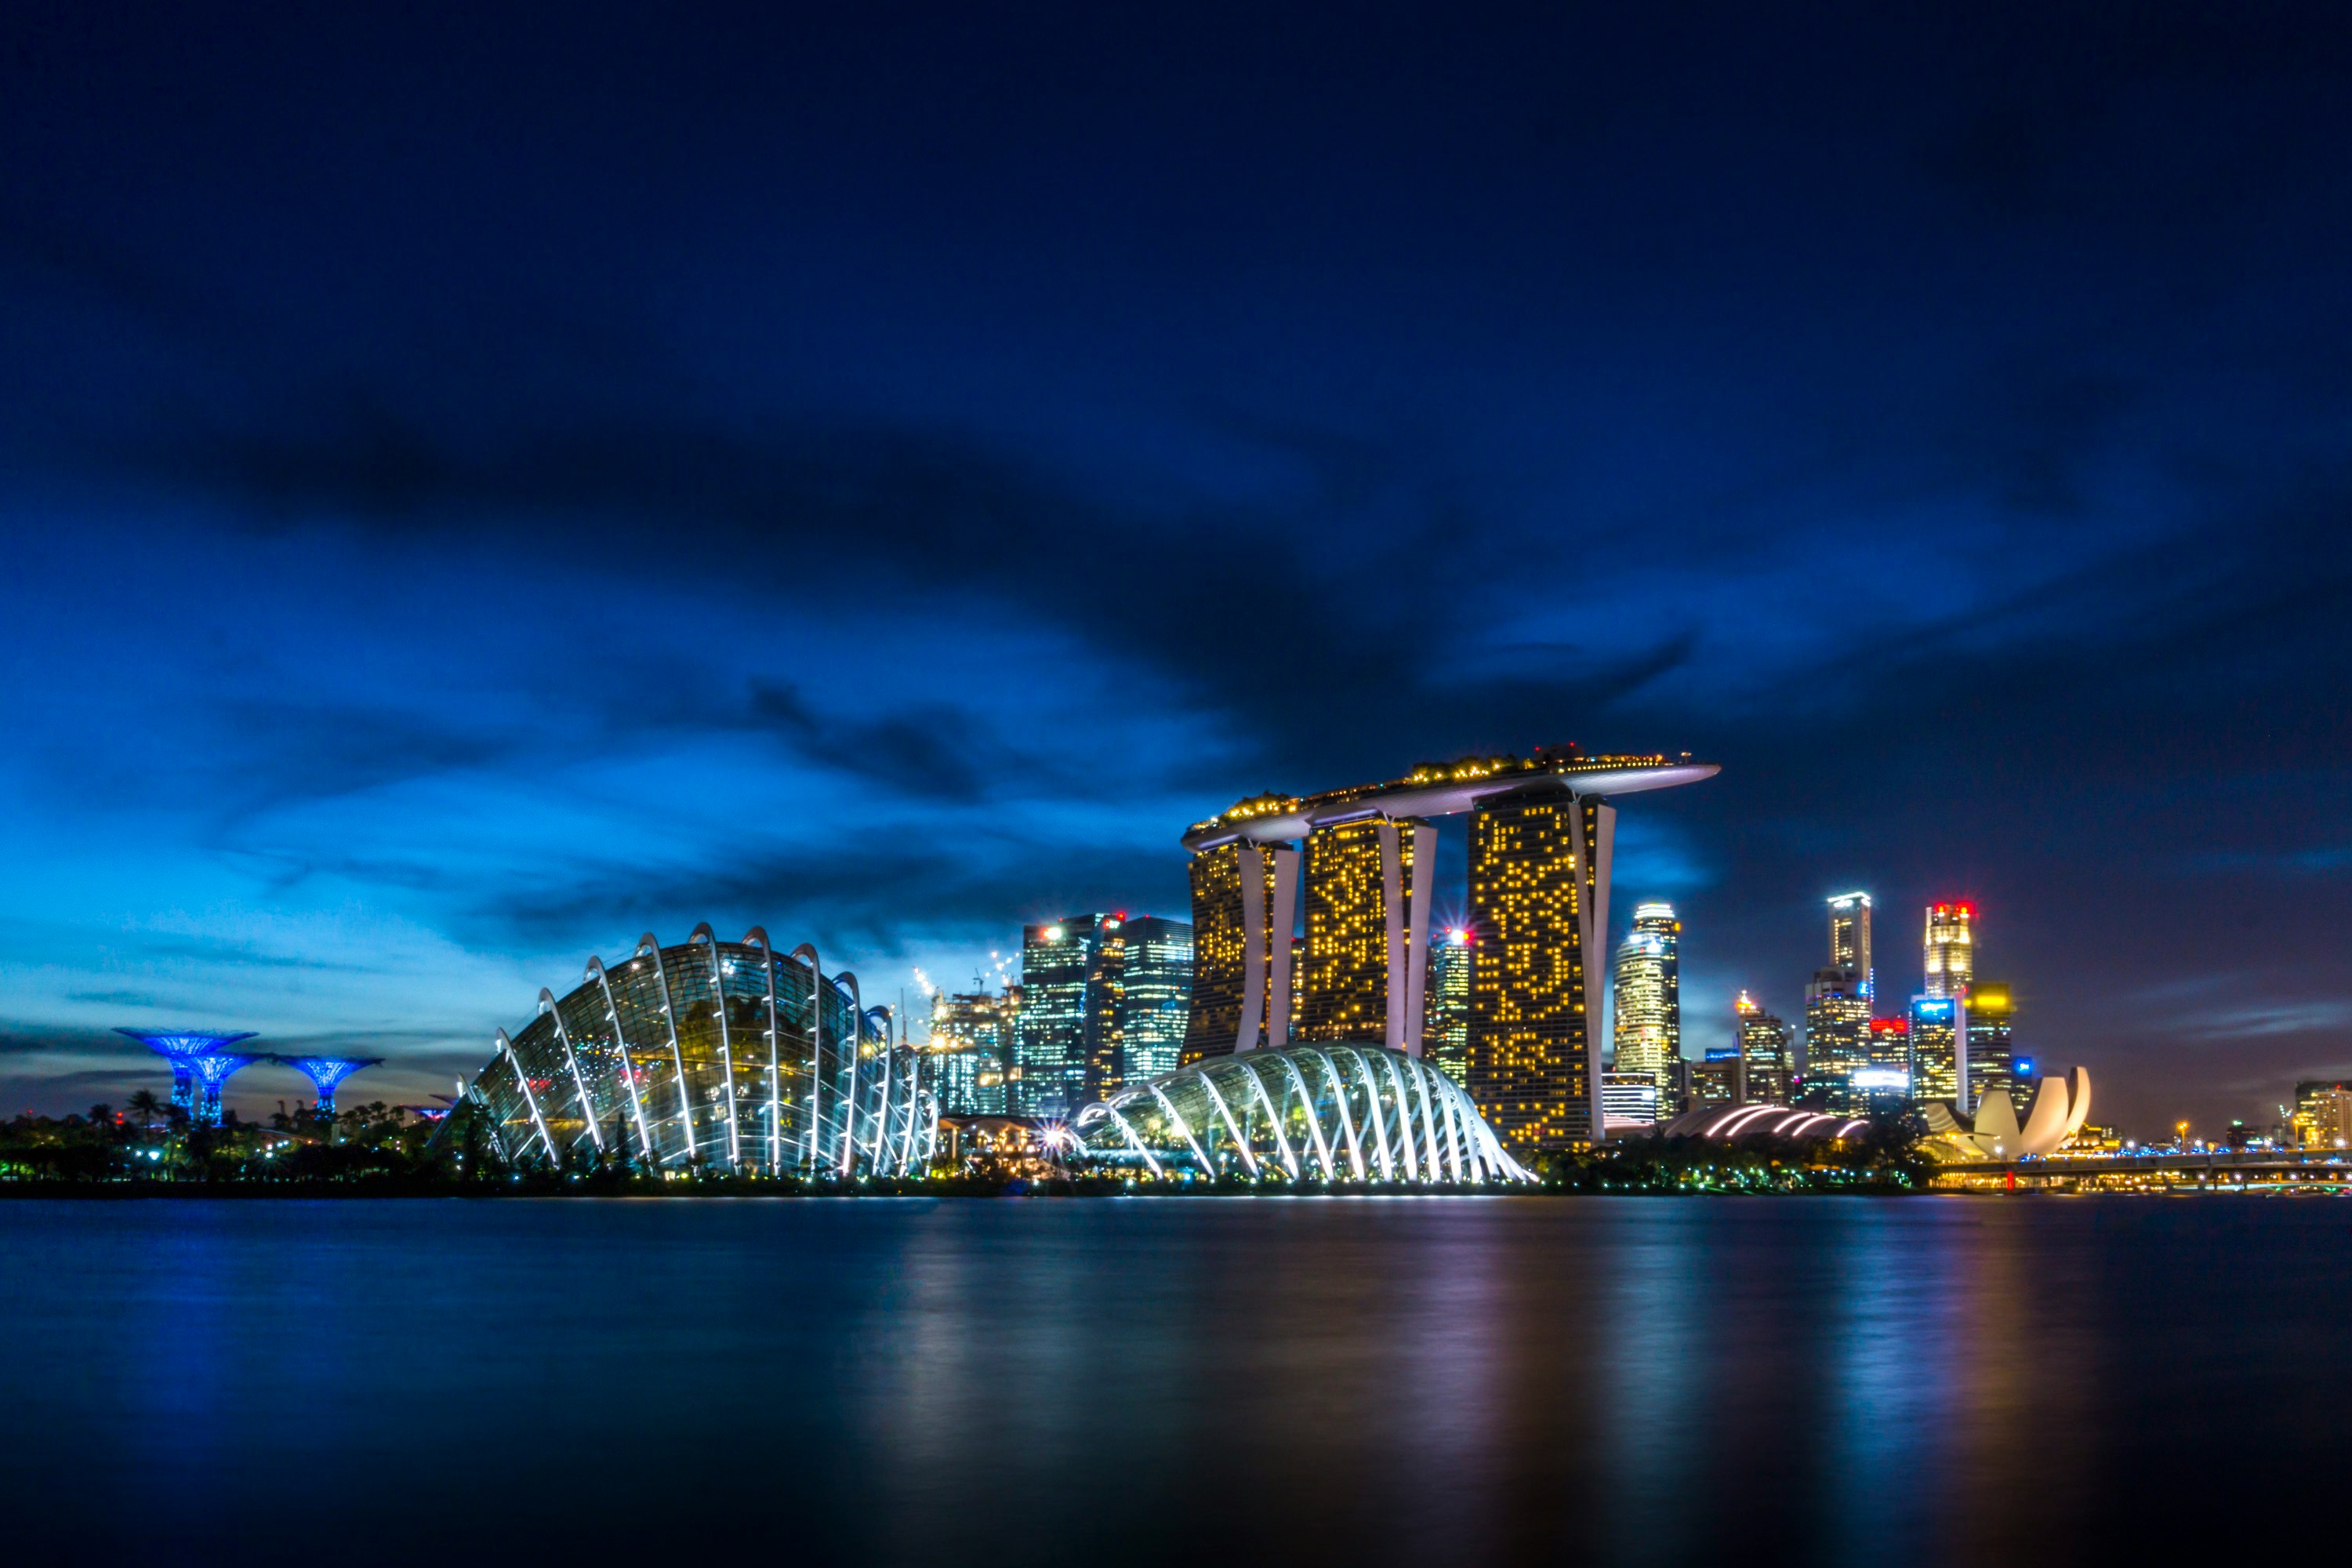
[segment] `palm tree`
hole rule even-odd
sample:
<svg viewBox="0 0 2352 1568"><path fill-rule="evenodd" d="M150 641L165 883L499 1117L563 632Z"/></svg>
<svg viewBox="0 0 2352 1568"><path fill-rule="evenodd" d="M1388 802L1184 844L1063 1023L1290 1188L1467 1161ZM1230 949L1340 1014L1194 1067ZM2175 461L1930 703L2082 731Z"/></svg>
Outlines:
<svg viewBox="0 0 2352 1568"><path fill-rule="evenodd" d="M142 1089L131 1094L126 1100L126 1109L139 1119L142 1126L152 1128L165 1117L167 1108L164 1101L151 1090Z"/></svg>

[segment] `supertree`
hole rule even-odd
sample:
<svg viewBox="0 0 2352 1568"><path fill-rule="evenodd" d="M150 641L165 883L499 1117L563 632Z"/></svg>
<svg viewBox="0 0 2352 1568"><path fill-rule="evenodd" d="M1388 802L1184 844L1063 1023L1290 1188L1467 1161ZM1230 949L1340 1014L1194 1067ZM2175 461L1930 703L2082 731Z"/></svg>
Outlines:
<svg viewBox="0 0 2352 1568"><path fill-rule="evenodd" d="M201 1097L195 1124L206 1127L218 1127L222 1122L221 1085L231 1076L256 1059L260 1053L245 1053L229 1050L213 1050L189 1058L190 1066L201 1087Z"/></svg>
<svg viewBox="0 0 2352 1568"><path fill-rule="evenodd" d="M238 1042L254 1037L255 1031L215 1032L177 1029L148 1029L122 1027L114 1031L138 1039L166 1058L172 1067L173 1084L171 1104L193 1122L198 1113L195 1091L196 1058L222 1052ZM207 1099L214 1108L214 1120L217 1120L217 1084L207 1079ZM237 1058L237 1067L252 1058L247 1057Z"/></svg>
<svg viewBox="0 0 2352 1568"><path fill-rule="evenodd" d="M356 1058L322 1056L279 1056L274 1059L301 1072L312 1081L316 1089L316 1112L321 1120L331 1121L335 1112L334 1100L336 1086L360 1069L382 1064L383 1058Z"/></svg>

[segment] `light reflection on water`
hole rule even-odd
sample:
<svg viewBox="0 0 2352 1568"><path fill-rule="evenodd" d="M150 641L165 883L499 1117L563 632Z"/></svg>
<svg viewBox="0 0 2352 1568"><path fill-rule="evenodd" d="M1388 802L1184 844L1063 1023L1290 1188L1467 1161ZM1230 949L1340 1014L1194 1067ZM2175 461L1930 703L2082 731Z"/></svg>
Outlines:
<svg viewBox="0 0 2352 1568"><path fill-rule="evenodd" d="M907 1561L1196 1560L1957 1562L2119 1549L2212 1524L2251 1527L2324 1485L2337 1401L2312 1394L2352 1385L2340 1307L2352 1282L2352 1229L2334 1205L2200 1201L1312 1199L1017 1203L147 1203L0 1205L0 1408L10 1412L9 1517L27 1543L64 1550L97 1520L216 1521L195 1556L322 1518L347 1561L404 1558L444 1531L674 1554L687 1538L772 1555ZM2211 1442L2252 1410L2265 1420L2262 1442Z"/></svg>

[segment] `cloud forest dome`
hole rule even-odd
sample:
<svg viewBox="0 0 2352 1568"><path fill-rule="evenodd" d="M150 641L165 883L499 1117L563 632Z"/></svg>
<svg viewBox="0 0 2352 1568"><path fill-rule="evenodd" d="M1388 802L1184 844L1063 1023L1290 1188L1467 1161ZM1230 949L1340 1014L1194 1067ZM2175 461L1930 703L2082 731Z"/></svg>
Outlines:
<svg viewBox="0 0 2352 1568"><path fill-rule="evenodd" d="M1334 1043L1293 1046L1213 1058L1136 1085L1083 1109L1074 1122L1084 1150L1095 1162L1160 1180L1229 1176L1277 1181L1314 1180L1348 1184L1381 1182L1451 1185L1535 1180L1503 1148L1466 1093L1442 1072L1410 1055L1369 1044Z"/></svg>
<svg viewBox="0 0 2352 1568"><path fill-rule="evenodd" d="M830 1178L908 1173L927 1164L936 1135L937 1100L920 1079L920 1054L891 1045L886 1009L864 1009L854 973L821 978L818 952L808 943L779 955L758 927L739 942L720 942L704 923L683 944L663 948L649 932L625 959L608 965L591 956L582 984L561 999L542 988L537 1016L513 1037L498 1031L498 1053L464 1090L467 1107L488 1123L499 1157L514 1165L567 1167L619 1160L658 1168Z"/></svg>

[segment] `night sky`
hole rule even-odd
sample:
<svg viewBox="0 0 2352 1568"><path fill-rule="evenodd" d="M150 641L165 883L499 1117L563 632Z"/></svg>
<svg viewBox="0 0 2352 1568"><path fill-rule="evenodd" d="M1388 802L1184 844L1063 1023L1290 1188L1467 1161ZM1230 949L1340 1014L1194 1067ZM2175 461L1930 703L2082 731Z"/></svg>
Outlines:
<svg viewBox="0 0 2352 1568"><path fill-rule="evenodd" d="M858 971L869 1000L969 978L1030 921L1092 908L1186 914L1182 828L1248 793L1331 788L1477 749L1687 750L1724 766L1709 784L1622 802L1615 913L1668 896L1685 918L1685 1047L1727 1043L1738 987L1796 1019L1833 891L1876 895L1882 995L1917 987L1922 904L1961 895L1981 909L1980 973L2013 984L2021 1051L2094 1072L2099 1121L2268 1120L2296 1078L2352 1072L2346 687L2352 663L2352 29L2338 8L1180 8L756 7L740 14L333 6L178 16L76 3L14 5L0 27L0 1110L75 1109L164 1079L115 1024L209 1024L394 1058L346 1100L443 1092L595 952L755 923ZM301 1086L259 1068L230 1086L249 1114Z"/></svg>

